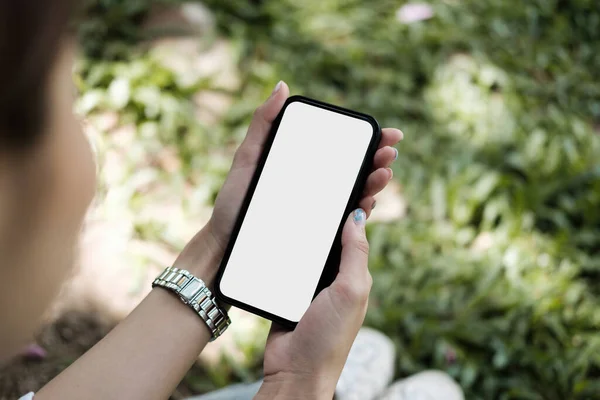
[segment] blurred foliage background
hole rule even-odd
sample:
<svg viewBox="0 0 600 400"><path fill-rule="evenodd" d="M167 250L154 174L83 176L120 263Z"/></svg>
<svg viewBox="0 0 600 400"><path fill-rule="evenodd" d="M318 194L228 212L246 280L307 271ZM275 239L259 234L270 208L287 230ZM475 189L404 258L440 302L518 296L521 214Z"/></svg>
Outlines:
<svg viewBox="0 0 600 400"><path fill-rule="evenodd" d="M83 50L75 74L80 95L76 109L88 119L101 122L98 146L101 158L120 145L127 163L121 171L101 171L101 185L121 185L126 189L102 199L110 205L126 208L136 216L132 235L179 249L189 237L184 224L202 205L209 208L228 168L232 152L243 136L252 113L280 78L287 81L292 91L375 115L383 126L397 126L406 133L394 171L407 207L402 217L369 225L374 283L367 323L392 337L398 349L397 377L432 368L444 369L458 380L469 399L600 399L600 11L595 0L436 0L418 5L394 0L361 1L355 0L208 0L193 5L176 0L86 0L78 30ZM182 25L149 24L155 14L183 5L197 23L191 43L214 57L214 48L224 50L226 62L217 56L216 68L186 68L167 52L175 47L156 45L165 37L190 37ZM259 374L260 362L255 360L244 368L226 363L209 377L218 387L232 380L251 380ZM178 198L179 220L144 212L150 198L169 195ZM114 132L125 125L132 128L128 139ZM96 116L117 115L109 127ZM249 346L249 357L260 358L260 348Z"/></svg>

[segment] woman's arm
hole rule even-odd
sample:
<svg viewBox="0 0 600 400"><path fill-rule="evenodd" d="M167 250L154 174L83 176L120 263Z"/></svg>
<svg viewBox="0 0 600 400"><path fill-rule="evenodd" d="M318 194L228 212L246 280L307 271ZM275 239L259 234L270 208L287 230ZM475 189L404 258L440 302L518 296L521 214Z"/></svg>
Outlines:
<svg viewBox="0 0 600 400"><path fill-rule="evenodd" d="M54 399L138 399L143 400L168 398L194 362L211 337L208 329L203 320L173 294L161 288L155 288L131 314L94 347L39 391L35 396L35 400ZM194 252L184 251L174 265L179 268L187 269L211 287L217 265L220 260L220 251L208 229L203 229L192 241Z"/></svg>
<svg viewBox="0 0 600 400"><path fill-rule="evenodd" d="M172 294L158 288L153 290L131 314L93 348L38 392L35 400L54 399L110 399L147 400L168 398L210 339L210 332L202 319ZM289 94L289 88L281 81L267 101L256 110L245 139L237 151L229 174L217 198L210 223L190 241L173 266L190 271L212 288L217 269L260 155L265 140L276 117ZM290 353L287 344L296 340L319 343L325 336L310 333L310 327L319 327L315 322L326 322L331 315L339 315L325 304L311 308L325 311L324 319L300 324L294 335L272 329L266 355L273 362L265 363L267 378L260 394L288 398L291 390L310 397L313 392L319 393L325 384L331 391L332 376L322 383L312 376L307 380L297 378L303 375L293 364L293 374L279 373L279 367L287 370ZM375 156L373 170L368 178L360 205L366 212L365 219L372 208L375 194L384 188L391 177L391 171L388 167L398 153L392 148L402 137L402 132L395 129L383 129L380 147ZM309 346L315 356L310 362L339 374L340 354L344 360L353 338L341 345L335 333L345 329L332 330L327 337L335 339L323 347ZM366 275L366 258L360 256L365 250L364 228L348 230L345 253L351 254L352 249L360 251L345 262L347 272L354 270L368 282L371 278ZM356 332L364 314L364 305L356 299L356 285L347 285L356 279L344 279L333 288L337 295L322 295L319 302L335 301L340 295L351 303L355 300L353 310L361 311L346 320ZM337 357L325 357L338 363L332 366L323 361L323 348L336 352ZM364 218L353 220L360 226L364 226ZM352 268L355 263L350 260L358 261L357 268ZM349 272L345 276L349 278L353 275Z"/></svg>
<svg viewBox="0 0 600 400"><path fill-rule="evenodd" d="M155 288L133 312L100 342L36 394L36 400L53 399L133 399L147 400L168 398L207 343L211 334L202 319L172 294L161 288ZM256 110L244 141L236 153L232 167L215 203L215 208L210 222L190 241L173 266L190 271L212 288L217 269L243 199L253 174L265 139L270 129L271 124L281 109L289 93L287 85L280 83L266 102Z"/></svg>

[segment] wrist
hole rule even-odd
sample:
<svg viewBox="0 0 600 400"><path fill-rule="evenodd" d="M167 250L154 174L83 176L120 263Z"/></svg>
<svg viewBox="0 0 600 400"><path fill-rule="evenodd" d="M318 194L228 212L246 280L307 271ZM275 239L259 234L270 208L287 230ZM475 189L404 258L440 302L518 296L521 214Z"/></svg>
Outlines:
<svg viewBox="0 0 600 400"><path fill-rule="evenodd" d="M208 287L212 289L214 281L223 253L222 248L211 231L210 222L196 234L185 247L176 260L173 265L174 267L187 270L194 275L203 280Z"/></svg>
<svg viewBox="0 0 600 400"><path fill-rule="evenodd" d="M311 375L301 376L289 373L278 373L274 375L269 375L265 377L262 385L254 400L273 399L291 400L308 398L319 400L331 400L334 394L336 384L318 376Z"/></svg>

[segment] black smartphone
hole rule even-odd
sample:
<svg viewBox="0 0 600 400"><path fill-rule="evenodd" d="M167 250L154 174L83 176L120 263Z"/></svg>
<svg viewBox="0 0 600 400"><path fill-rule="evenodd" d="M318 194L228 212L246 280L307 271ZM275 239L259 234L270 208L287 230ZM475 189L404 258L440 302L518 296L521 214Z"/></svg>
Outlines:
<svg viewBox="0 0 600 400"><path fill-rule="evenodd" d="M348 214L357 207L381 137L380 127L374 117L301 96L289 97L273 125L241 209L218 273L215 286L216 295L219 300L292 328L298 323L316 295L333 282L338 271L341 248L341 231Z"/></svg>

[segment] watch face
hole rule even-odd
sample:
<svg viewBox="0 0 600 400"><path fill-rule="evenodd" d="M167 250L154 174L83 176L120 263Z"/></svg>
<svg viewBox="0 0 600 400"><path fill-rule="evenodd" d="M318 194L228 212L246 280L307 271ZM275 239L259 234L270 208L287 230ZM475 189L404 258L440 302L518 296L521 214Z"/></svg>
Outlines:
<svg viewBox="0 0 600 400"><path fill-rule="evenodd" d="M180 293L180 295L189 299L193 298L193 296L197 294L204 286L200 281L196 279L192 279L185 287Z"/></svg>

